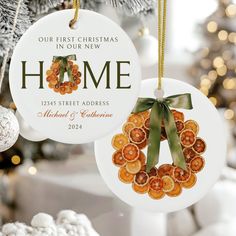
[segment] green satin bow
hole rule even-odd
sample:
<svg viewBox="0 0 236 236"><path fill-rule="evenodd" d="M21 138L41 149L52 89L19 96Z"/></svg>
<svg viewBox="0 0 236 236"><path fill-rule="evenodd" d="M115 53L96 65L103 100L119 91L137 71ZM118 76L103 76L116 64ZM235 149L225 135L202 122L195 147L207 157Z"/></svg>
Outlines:
<svg viewBox="0 0 236 236"><path fill-rule="evenodd" d="M139 98L134 109L132 113L137 113L145 111L151 109L150 120L150 128L148 149L147 156L147 171L149 172L159 161L159 157L161 137L161 123L163 118L164 124L171 153L174 164L175 165L185 170L187 169L186 164L182 149L175 122L173 115L169 107L187 109L192 109L191 94L187 93L185 94L180 94L167 97L162 99L144 98Z"/></svg>
<svg viewBox="0 0 236 236"><path fill-rule="evenodd" d="M76 55L70 55L66 56L54 56L53 58L53 62L60 62L60 73L59 77L60 81L61 84L64 80L64 76L65 72L67 72L69 80L72 81L72 71L68 63L69 60L76 60Z"/></svg>

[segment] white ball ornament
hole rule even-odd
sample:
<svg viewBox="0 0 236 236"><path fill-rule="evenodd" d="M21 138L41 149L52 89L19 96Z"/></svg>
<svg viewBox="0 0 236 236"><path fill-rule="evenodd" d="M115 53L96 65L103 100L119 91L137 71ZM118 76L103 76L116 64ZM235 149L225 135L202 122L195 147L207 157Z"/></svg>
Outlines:
<svg viewBox="0 0 236 236"><path fill-rule="evenodd" d="M148 67L152 66L156 64L158 60L157 54L158 50L158 40L153 36L149 34L149 30L146 28L144 28L140 30L140 33L138 37L133 41L139 56L141 65L144 67Z"/></svg>
<svg viewBox="0 0 236 236"><path fill-rule="evenodd" d="M13 112L9 109L3 108L5 107L0 106L0 152L6 151L8 149L14 145L18 138L19 134L19 124L16 117Z"/></svg>
<svg viewBox="0 0 236 236"><path fill-rule="evenodd" d="M228 221L232 219L232 218L236 218L236 201L235 203L236 195L236 184L232 182L226 181L221 181L216 184L212 191L207 194L204 198L195 205L195 209L196 217L198 222L201 227L205 227L211 224L212 224L224 221Z"/></svg>
<svg viewBox="0 0 236 236"><path fill-rule="evenodd" d="M37 142L42 141L47 139L48 138L42 135L37 131L34 129L29 125L26 122L17 110L15 114L18 120L20 128L20 135L24 138L30 141Z"/></svg>

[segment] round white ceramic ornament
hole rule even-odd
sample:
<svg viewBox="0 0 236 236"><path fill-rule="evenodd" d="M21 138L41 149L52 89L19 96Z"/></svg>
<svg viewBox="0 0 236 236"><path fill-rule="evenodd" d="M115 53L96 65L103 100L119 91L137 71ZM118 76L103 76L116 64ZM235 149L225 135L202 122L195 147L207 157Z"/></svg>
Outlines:
<svg viewBox="0 0 236 236"><path fill-rule="evenodd" d="M156 196L161 197L158 199L152 199L148 193L148 187L145 191L145 186L135 189L144 193L139 194L133 190L132 185L137 181L134 175L134 180L130 179L130 174L123 175L123 179L130 181L130 184L126 184L120 180L121 175L125 173L123 171L118 177L118 172L120 168L126 168L126 172L133 171L139 168L138 164L126 166L128 162L119 168L113 164L112 156L115 151L112 145L114 136L123 132L122 127L105 137L95 142L95 151L97 164L101 174L109 188L122 200L131 206L150 211L163 212L173 212L187 207L199 201L209 190L217 180L225 163L226 149L226 145L224 132L218 112L209 100L200 91L188 84L172 79L165 78L163 81L164 98L172 95L190 93L192 98L193 110L175 108L176 111L184 113L184 121L189 120L193 120L197 122L199 127L199 131L192 131L187 128L189 134L197 133L195 138L200 137L205 141L206 147L205 152L201 154L195 154L190 160L196 160L188 163L189 173L193 173L193 169L201 167L200 156L206 161L203 169L195 174L196 179L189 179L184 183L179 181L178 175L173 175L173 172L166 172L165 176L169 174L177 183L179 187L168 192L168 176L165 180L167 184L165 189L163 185L156 186L162 188L162 191L166 190L165 195L160 195L159 191ZM141 91L139 97L155 98L155 91L157 84L157 79L149 79L142 82ZM160 147L159 163L155 166L158 168L163 164L168 164L172 165L173 162L167 140L161 142ZM163 172L159 172L155 174L157 180ZM147 156L147 147L141 150ZM186 188L186 182L190 187L190 183L196 183L189 188ZM149 180L149 192L151 184L151 177ZM195 147L198 151L199 146L196 143ZM128 155L134 155L130 151ZM142 182L143 179L137 179ZM124 150L121 154L124 155ZM154 196L152 191L151 195ZM125 119L123 123L127 121ZM178 174L180 172L174 172ZM180 186L181 192L179 190Z"/></svg>
<svg viewBox="0 0 236 236"><path fill-rule="evenodd" d="M139 91L141 74L138 56L132 42L123 30L116 24L107 18L92 11L80 10L77 28L71 29L68 24L74 15L74 10L63 10L51 14L39 20L22 36L13 53L10 69L10 87L13 98L19 112L28 124L43 135L56 141L73 144L90 142L102 137L118 127L131 111L136 101Z"/></svg>

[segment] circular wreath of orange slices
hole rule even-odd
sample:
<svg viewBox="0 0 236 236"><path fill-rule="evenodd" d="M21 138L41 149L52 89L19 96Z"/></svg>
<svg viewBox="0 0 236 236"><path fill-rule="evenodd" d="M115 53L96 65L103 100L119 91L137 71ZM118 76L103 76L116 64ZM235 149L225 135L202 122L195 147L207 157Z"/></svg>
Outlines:
<svg viewBox="0 0 236 236"><path fill-rule="evenodd" d="M46 79L48 83L48 86L51 90L52 88L54 92L59 93L62 95L69 94L78 89L78 86L81 82L81 73L79 70L79 69L78 65L74 64L73 61L69 61L68 64L71 70L72 74L70 81L60 81L59 77L61 64L59 61L54 61L56 62L53 62L49 70L46 71Z"/></svg>
<svg viewBox="0 0 236 236"><path fill-rule="evenodd" d="M147 173L147 158L144 151L148 144L148 138L150 126L150 112L148 111L130 115L122 128L123 133L115 135L112 140L112 145L115 150L112 156L112 163L119 168L118 176L120 181L126 184L131 184L131 188L135 193L149 196L152 200L159 200L165 197L178 197L183 193L183 189L187 190L192 188L196 185L197 179L197 173L203 170L206 162L202 156L206 149L206 144L204 140L197 136L199 132L199 126L196 121L192 120L185 121L184 113L174 110L172 110L180 140L187 166L187 170L184 170L172 164L163 164L158 167L154 167ZM166 140L167 138L163 121L162 120L161 131L161 141Z"/></svg>

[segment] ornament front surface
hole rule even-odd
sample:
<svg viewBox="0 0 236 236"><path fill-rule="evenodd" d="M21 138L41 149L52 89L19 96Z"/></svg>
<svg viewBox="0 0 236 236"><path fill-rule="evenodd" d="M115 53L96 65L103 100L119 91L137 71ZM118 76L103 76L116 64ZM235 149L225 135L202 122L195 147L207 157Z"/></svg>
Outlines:
<svg viewBox="0 0 236 236"><path fill-rule="evenodd" d="M81 10L76 29L71 29L68 24L74 15L74 10L64 10L49 15L36 22L22 37L15 49L12 57L9 76L12 96L19 112L28 124L43 135L56 141L74 144L90 142L102 137L118 127L131 111L136 101L139 91L141 74L138 56L130 39L120 27L106 17L91 11Z"/></svg>
<svg viewBox="0 0 236 236"><path fill-rule="evenodd" d="M220 118L218 112L208 99L197 89L185 83L172 79L164 79L163 80L164 99L167 97L173 99L172 95L178 95L182 104L186 103L186 96L179 96L182 95L191 94L193 110L189 109L172 108L180 105L173 100L171 110L174 119L173 121L176 126L176 135L178 135L180 144L180 149L182 149L186 164L186 171L177 166L180 158L173 155L176 151L176 144L170 151L171 141L173 147L173 129L167 124L168 118L165 112L160 127L161 131L160 136L160 150L159 161L154 168L148 170L147 166L149 165L147 152L150 132L155 124L152 124L152 118L149 109L143 112L132 114L123 122L123 126L106 137L95 142L95 151L97 163L101 174L109 188L122 200L132 206L146 210L161 212L170 212L179 210L187 207L193 204L202 198L214 184L218 178L225 163L226 149L226 143ZM154 97L157 79L150 79L142 82L141 92L139 97L145 98L149 98L148 103ZM168 129L171 130L168 137ZM155 140L151 142L155 144Z"/></svg>

